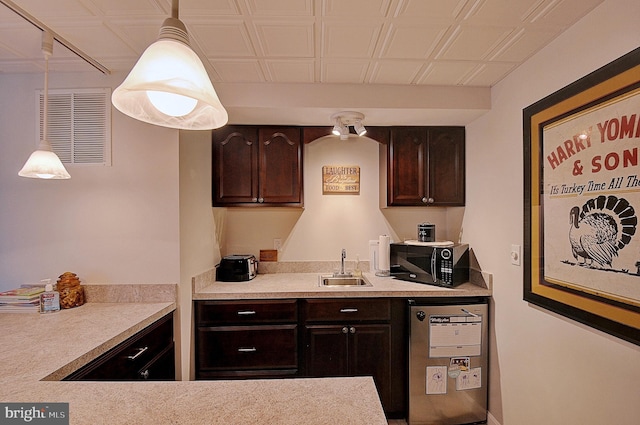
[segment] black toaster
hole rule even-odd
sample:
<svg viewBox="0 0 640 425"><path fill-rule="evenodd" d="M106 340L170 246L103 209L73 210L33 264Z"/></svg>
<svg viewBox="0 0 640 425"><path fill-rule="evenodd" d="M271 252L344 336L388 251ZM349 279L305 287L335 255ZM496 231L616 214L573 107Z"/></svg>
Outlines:
<svg viewBox="0 0 640 425"><path fill-rule="evenodd" d="M255 255L229 255L222 258L220 263L216 267L216 281L232 282L248 281L256 277L258 264Z"/></svg>

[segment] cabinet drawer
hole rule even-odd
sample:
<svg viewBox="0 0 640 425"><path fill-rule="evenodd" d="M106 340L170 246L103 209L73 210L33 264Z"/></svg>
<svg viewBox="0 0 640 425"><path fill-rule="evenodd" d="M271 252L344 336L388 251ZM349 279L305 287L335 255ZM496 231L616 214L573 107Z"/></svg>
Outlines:
<svg viewBox="0 0 640 425"><path fill-rule="evenodd" d="M114 348L69 376L64 380L108 380L112 381L144 379L140 372L152 366L156 358L164 354L170 355L174 359L173 328L173 322L172 315L167 315L142 331ZM160 379L175 380L175 366L171 365L170 369L165 371L159 376L154 372L154 379Z"/></svg>
<svg viewBox="0 0 640 425"><path fill-rule="evenodd" d="M151 360L167 347L173 345L173 320L161 320L150 326L147 331L143 331L140 337L132 340L120 354L118 357L131 364L135 367L140 367Z"/></svg>
<svg viewBox="0 0 640 425"><path fill-rule="evenodd" d="M200 370L251 369L297 368L297 325L274 325L272 326L234 326L198 328L198 344L197 353Z"/></svg>
<svg viewBox="0 0 640 425"><path fill-rule="evenodd" d="M196 301L196 325L235 324L276 323L293 323L297 322L297 300L265 300L263 301L237 302L238 301Z"/></svg>
<svg viewBox="0 0 640 425"><path fill-rule="evenodd" d="M378 321L389 321L391 316L390 307L390 303L388 299L370 299L362 298L360 299L347 299L335 300L317 299L305 300L304 305L305 320L308 322L324 322L328 321L333 322Z"/></svg>
<svg viewBox="0 0 640 425"><path fill-rule="evenodd" d="M175 349L173 341L170 346L167 347L148 364L143 367L137 374L137 379L155 381L166 381L175 380Z"/></svg>

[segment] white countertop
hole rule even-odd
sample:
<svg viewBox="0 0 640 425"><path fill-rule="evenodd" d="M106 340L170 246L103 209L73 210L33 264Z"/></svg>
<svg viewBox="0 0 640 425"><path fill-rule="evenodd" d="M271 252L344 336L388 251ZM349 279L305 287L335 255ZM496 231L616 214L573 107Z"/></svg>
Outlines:
<svg viewBox="0 0 640 425"><path fill-rule="evenodd" d="M26 313L0 313L0 356L0 401L25 403L48 402L69 402L70 424L280 424L327 424L386 425L384 413L371 377L343 378L220 381L140 382L99 382L57 381L175 309L175 303L159 303L88 303L80 307L45 315Z"/></svg>
<svg viewBox="0 0 640 425"><path fill-rule="evenodd" d="M468 282L462 284L454 288L447 288L399 280L391 277L380 277L366 271L363 276L373 285L358 287L319 287L318 282L319 273L276 273L258 274L253 280L242 282L226 282L212 281L194 284L193 300L232 299L264 299L287 298L335 298L358 297L399 297L403 298L422 297L448 297L491 296L491 289Z"/></svg>

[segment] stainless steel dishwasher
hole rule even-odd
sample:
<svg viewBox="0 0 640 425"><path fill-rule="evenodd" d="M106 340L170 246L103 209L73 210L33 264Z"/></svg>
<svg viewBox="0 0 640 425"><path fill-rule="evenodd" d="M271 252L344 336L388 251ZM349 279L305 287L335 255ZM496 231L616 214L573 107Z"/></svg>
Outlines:
<svg viewBox="0 0 640 425"><path fill-rule="evenodd" d="M462 301L452 300L429 301L409 300L410 309L409 362L409 406L408 425L453 425L486 423L487 418L488 340L488 309L487 300L474 298L472 303L466 304Z"/></svg>

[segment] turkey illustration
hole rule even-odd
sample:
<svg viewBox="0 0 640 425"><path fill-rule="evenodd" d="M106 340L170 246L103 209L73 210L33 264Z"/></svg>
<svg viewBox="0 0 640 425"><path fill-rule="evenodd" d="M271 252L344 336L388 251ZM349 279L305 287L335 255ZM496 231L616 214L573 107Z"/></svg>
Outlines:
<svg viewBox="0 0 640 425"><path fill-rule="evenodd" d="M634 209L626 199L610 195L603 195L588 200L582 207L574 206L570 211L570 225L569 238L574 258L583 266L594 267L594 262L598 264L600 268L611 267L614 257L618 256L619 251L629 244L636 230L637 220Z"/></svg>

